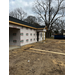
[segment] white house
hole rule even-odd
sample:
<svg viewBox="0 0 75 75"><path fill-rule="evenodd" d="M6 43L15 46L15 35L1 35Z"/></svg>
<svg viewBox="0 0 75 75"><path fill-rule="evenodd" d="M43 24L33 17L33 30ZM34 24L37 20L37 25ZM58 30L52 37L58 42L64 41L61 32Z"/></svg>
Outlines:
<svg viewBox="0 0 75 75"><path fill-rule="evenodd" d="M32 43L39 41L41 41L45 40L45 36L46 28L45 26L39 26L37 27L28 23L15 18L9 16L9 45L23 46L24 45Z"/></svg>

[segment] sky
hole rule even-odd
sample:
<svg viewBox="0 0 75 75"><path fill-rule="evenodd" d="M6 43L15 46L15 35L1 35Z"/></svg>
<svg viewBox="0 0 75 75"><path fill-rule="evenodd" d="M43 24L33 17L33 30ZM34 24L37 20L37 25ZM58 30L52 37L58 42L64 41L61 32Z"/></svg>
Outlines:
<svg viewBox="0 0 75 75"><path fill-rule="evenodd" d="M34 17L35 13L32 12L32 7L35 0L9 0L9 12L12 11L17 8L21 8L29 15L33 15Z"/></svg>
<svg viewBox="0 0 75 75"><path fill-rule="evenodd" d="M38 15L32 11L32 9L33 5L36 0L9 0L9 12L10 12L17 8L22 8L27 14L27 16L31 16L29 15L34 16L38 17ZM57 5L56 4L54 0L51 1L54 1L53 4L54 2L53 6ZM39 1L40 1L41 0L39 0ZM58 16L58 15L57 14L57 16Z"/></svg>

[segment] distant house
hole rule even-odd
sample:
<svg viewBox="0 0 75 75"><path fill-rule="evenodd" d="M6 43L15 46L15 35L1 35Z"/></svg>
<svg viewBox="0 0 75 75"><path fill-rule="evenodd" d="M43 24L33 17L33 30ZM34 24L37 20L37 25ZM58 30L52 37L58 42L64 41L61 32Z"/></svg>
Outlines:
<svg viewBox="0 0 75 75"><path fill-rule="evenodd" d="M45 40L45 36L46 28L45 26L35 26L26 22L20 20L9 16L9 45L14 45L21 46L32 43L39 41Z"/></svg>

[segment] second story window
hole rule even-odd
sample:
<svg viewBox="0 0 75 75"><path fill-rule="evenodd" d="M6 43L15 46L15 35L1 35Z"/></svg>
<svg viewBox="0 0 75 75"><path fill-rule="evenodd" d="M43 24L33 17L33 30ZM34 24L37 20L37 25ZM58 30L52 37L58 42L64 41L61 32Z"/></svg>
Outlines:
<svg viewBox="0 0 75 75"><path fill-rule="evenodd" d="M28 36L28 33L26 33L26 36Z"/></svg>

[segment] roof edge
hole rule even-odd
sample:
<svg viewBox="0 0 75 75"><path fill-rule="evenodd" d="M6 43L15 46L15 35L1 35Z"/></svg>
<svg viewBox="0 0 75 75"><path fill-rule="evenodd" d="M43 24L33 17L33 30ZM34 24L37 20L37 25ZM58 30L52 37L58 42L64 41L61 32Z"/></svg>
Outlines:
<svg viewBox="0 0 75 75"><path fill-rule="evenodd" d="M17 25L26 27L34 29L44 29L46 27L42 28L37 28L33 27L23 24L15 22L9 20L9 23L16 24Z"/></svg>

